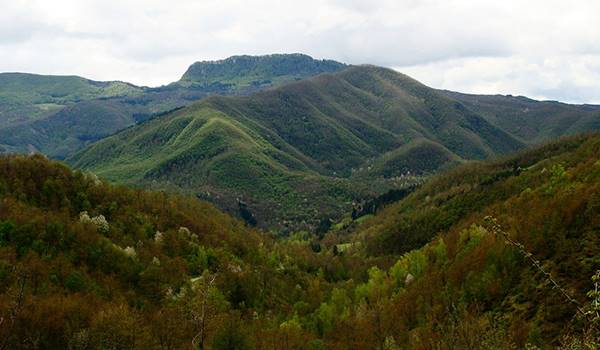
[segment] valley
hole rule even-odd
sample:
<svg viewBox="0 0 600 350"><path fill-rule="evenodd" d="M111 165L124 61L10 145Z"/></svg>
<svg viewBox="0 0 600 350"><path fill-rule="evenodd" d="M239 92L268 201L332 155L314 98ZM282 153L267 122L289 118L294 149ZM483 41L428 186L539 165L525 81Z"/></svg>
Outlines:
<svg viewBox="0 0 600 350"><path fill-rule="evenodd" d="M206 202L170 194L117 187L39 156L4 156L0 160L0 315L13 315L0 332L0 341L13 349L29 349L24 341L33 341L47 349L121 347L146 349L202 347L227 350L232 343L238 349L324 349L435 348L509 349L531 347L559 347L596 344L598 321L594 288L599 264L598 219L600 136L576 136L498 160L466 164L436 176L402 199L343 228L336 225L320 237L299 232L284 239L261 232L222 213ZM549 285L549 276L565 290L573 302ZM526 259L530 253L543 268L543 273ZM508 244L504 234L519 246Z"/></svg>

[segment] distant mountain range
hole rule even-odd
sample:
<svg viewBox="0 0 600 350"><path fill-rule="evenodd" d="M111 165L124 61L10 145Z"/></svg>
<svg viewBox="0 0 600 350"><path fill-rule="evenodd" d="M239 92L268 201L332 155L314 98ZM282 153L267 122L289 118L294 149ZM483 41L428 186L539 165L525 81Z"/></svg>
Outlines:
<svg viewBox="0 0 600 350"><path fill-rule="evenodd" d="M371 66L349 66L330 60L316 60L303 54L280 54L263 56L234 56L224 60L198 62L191 65L179 81L157 88L140 87L121 82L97 82L78 77L65 77L12 73L0 74L0 153L42 152L54 159L65 159L73 166L94 172L112 181L157 189L179 191L212 201L222 208L244 216L264 227L315 228L322 221L348 211L359 202L419 182L419 178L468 160L479 160L505 154L564 135L600 130L600 106L535 101L524 97L475 95L432 89L407 76L386 68Z"/></svg>
<svg viewBox="0 0 600 350"><path fill-rule="evenodd" d="M547 141L561 136L600 130L600 105L573 105L552 101L538 101L521 96L483 95L464 94L450 91L442 91L448 96L459 101L471 110L481 115L491 122L527 144L534 144Z"/></svg>
<svg viewBox="0 0 600 350"><path fill-rule="evenodd" d="M241 95L326 72L342 69L345 65L334 61L316 60L301 54L259 56L234 56L225 60L198 62L193 64L179 81L157 88L140 87L121 82L99 82L73 76L48 76L19 73L0 73L0 152L17 152L22 153L34 151L42 152L53 158L63 159L92 142L98 140L126 127L160 114L189 104L194 101L213 94Z"/></svg>

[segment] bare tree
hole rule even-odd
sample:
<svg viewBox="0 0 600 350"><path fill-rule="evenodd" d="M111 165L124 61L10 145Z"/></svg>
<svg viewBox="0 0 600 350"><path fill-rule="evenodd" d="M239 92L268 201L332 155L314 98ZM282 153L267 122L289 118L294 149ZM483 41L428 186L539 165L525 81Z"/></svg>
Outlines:
<svg viewBox="0 0 600 350"><path fill-rule="evenodd" d="M497 219L491 216L487 216L484 218L488 230L496 235L501 237L510 245L516 248L526 257L533 267L537 269L551 284L567 301L573 305L579 314L587 320L590 321L590 316L583 308L581 303L577 300L564 288L557 282L549 272L544 269L541 263L526 249L524 245L518 242L511 237L508 232L503 230L497 221Z"/></svg>
<svg viewBox="0 0 600 350"><path fill-rule="evenodd" d="M211 299L213 290L217 275L215 274L205 273L201 278L200 284L191 286L193 290L192 298L190 301L191 304L188 312L195 331L194 336L191 341L193 349L204 349L207 332L207 328L210 321L215 317L217 312L216 307L217 307Z"/></svg>

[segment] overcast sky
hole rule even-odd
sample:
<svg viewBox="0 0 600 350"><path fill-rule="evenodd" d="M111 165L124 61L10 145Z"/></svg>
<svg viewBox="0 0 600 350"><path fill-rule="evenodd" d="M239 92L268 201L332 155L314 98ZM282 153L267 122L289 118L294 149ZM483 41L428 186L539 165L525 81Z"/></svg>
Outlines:
<svg viewBox="0 0 600 350"><path fill-rule="evenodd" d="M236 54L259 54L301 52L317 58L329 58L352 64L370 63L395 68L433 87L473 93L501 93L581 103L600 103L600 0L572 0L568 1L540 0L517 1L451 0L332 0L328 1L204 0L0 0L0 72L17 71L47 74L74 74L97 80L124 80L140 85L156 86L177 80L193 61L224 58Z"/></svg>

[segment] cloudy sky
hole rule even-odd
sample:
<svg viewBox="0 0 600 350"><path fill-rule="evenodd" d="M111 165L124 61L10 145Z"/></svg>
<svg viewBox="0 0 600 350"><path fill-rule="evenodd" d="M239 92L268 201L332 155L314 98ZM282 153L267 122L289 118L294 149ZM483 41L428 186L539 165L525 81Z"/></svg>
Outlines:
<svg viewBox="0 0 600 350"><path fill-rule="evenodd" d="M98 80L122 80L141 85L156 86L177 80L193 61L224 58L236 54L255 54L301 52L317 58L330 58L353 64L369 63L391 67L410 75L433 87L476 93L501 93L580 103L600 103L600 0L531 0L527 1L507 0L492 1L480 0L306 0L300 1L238 0L0 0L0 71L18 71L48 74L75 74Z"/></svg>

